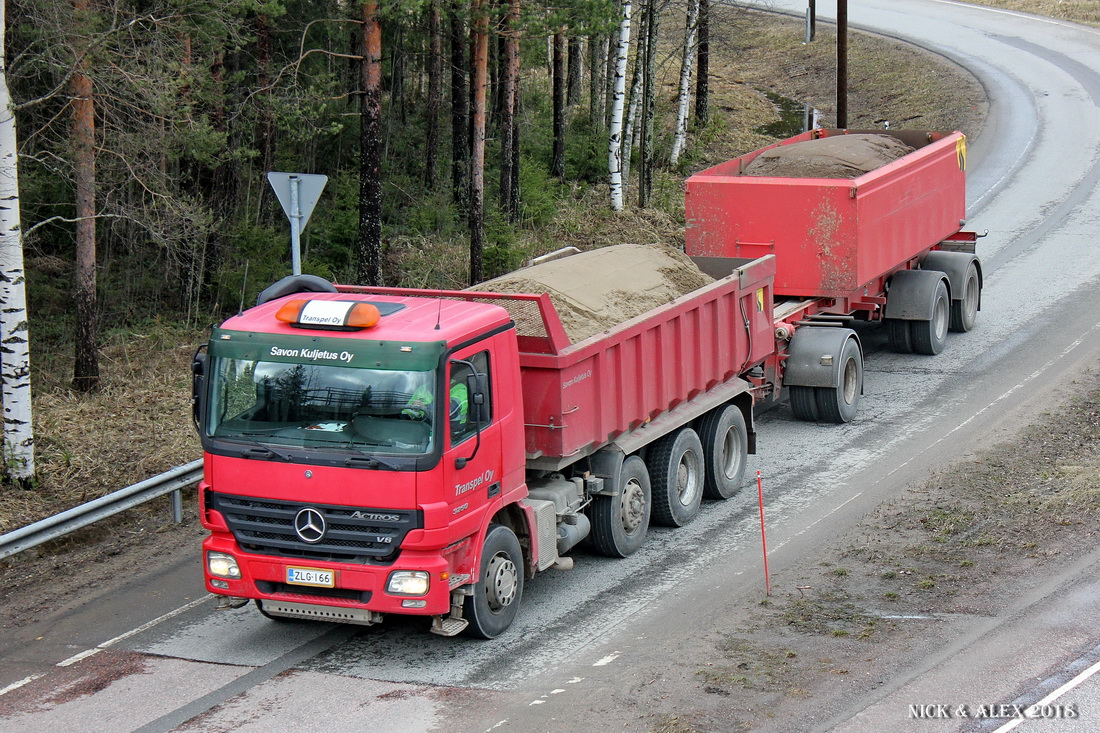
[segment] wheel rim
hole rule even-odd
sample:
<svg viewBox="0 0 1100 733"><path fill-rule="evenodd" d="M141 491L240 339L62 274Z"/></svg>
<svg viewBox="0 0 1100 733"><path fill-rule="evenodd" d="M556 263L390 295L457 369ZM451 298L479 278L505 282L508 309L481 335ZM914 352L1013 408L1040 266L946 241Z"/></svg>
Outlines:
<svg viewBox="0 0 1100 733"><path fill-rule="evenodd" d="M946 336L948 325L948 316L946 300L943 298L937 298L932 321L933 331L937 340L944 339Z"/></svg>
<svg viewBox="0 0 1100 733"><path fill-rule="evenodd" d="M740 435L738 431L732 428L727 430L721 443L722 457L722 464L721 468L724 475L728 480L732 480L736 478L740 470L741 459L740 444Z"/></svg>
<svg viewBox="0 0 1100 733"><path fill-rule="evenodd" d="M636 479L630 479L624 488L622 495L620 509L620 515L623 528L627 534L633 534L639 527L644 519L645 503L644 489Z"/></svg>
<svg viewBox="0 0 1100 733"><path fill-rule="evenodd" d="M852 358L845 363L844 370L842 377L842 397L845 403L849 405L853 404L856 398L858 390L858 369L856 359Z"/></svg>
<svg viewBox="0 0 1100 733"><path fill-rule="evenodd" d="M964 296L964 306L965 316L968 321L973 319L977 312L979 297L979 289L976 275L972 275L967 281Z"/></svg>
<svg viewBox="0 0 1100 733"><path fill-rule="evenodd" d="M689 506L693 504L701 488L699 469L700 458L694 451L686 451L681 457L676 470L676 493L679 503L684 506Z"/></svg>
<svg viewBox="0 0 1100 733"><path fill-rule="evenodd" d="M496 613L510 605L515 599L518 587L518 574L516 566L505 552L498 552L489 562L486 570L485 587L486 597L490 610Z"/></svg>

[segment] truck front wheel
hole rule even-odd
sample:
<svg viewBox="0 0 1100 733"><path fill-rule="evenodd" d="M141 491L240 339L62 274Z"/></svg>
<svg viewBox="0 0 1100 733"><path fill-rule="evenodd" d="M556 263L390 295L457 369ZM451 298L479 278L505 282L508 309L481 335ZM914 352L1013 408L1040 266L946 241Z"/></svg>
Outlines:
<svg viewBox="0 0 1100 733"><path fill-rule="evenodd" d="M487 532L481 555L481 578L473 587L473 594L466 597L464 604L464 615L470 622L466 632L470 635L482 639L494 638L509 628L518 613L523 589L523 560L521 547L516 536L512 530L500 524L492 524Z"/></svg>
<svg viewBox="0 0 1100 733"><path fill-rule="evenodd" d="M683 428L658 440L648 452L651 481L654 487L653 520L665 526L681 527L691 521L700 510L703 488L704 465L702 444L697 433L690 428Z"/></svg>
<svg viewBox="0 0 1100 733"><path fill-rule="evenodd" d="M617 496L597 495L588 509L592 526L591 539L598 552L609 557L627 557L639 549L644 541L650 518L652 502L652 493L649 474L645 464L638 456L630 456L624 461L620 471Z"/></svg>

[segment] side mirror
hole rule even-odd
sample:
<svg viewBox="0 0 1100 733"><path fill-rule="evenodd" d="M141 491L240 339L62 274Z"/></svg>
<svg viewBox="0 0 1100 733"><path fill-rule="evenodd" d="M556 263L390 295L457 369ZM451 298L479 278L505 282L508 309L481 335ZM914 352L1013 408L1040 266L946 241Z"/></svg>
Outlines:
<svg viewBox="0 0 1100 733"><path fill-rule="evenodd" d="M205 390L207 354L203 352L207 345L203 345L198 348L193 356L191 364L192 380L192 395L191 400L193 424L196 430L201 433L201 422L202 398Z"/></svg>

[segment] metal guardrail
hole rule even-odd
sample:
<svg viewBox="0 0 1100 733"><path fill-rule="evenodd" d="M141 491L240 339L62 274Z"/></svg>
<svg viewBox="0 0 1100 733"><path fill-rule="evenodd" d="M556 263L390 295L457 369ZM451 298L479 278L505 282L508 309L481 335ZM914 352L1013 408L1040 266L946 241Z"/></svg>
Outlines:
<svg viewBox="0 0 1100 733"><path fill-rule="evenodd" d="M181 490L198 482L202 476L202 460L199 459L138 483L0 536L0 560L88 526L95 522L173 492L173 516L178 523L181 517Z"/></svg>

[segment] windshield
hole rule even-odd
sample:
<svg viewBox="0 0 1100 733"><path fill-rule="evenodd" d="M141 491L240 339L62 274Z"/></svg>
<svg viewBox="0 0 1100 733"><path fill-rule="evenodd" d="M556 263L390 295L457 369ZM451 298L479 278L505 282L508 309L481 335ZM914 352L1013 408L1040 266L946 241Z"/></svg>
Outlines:
<svg viewBox="0 0 1100 733"><path fill-rule="evenodd" d="M223 357L216 359L209 390L210 408L205 434L210 437L256 443L317 448L346 448L368 453L416 455L430 453L433 447L432 412L435 371L403 371L267 361Z"/></svg>

